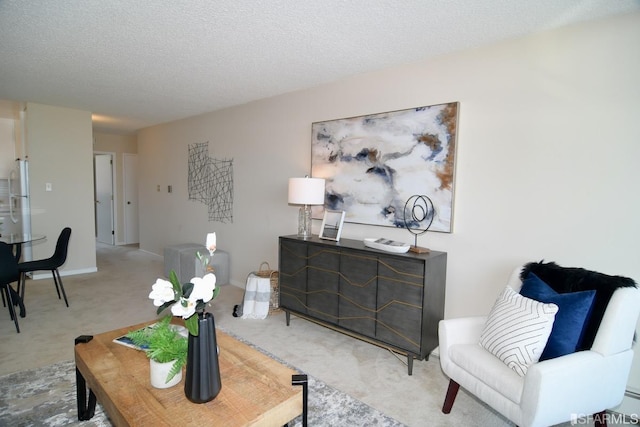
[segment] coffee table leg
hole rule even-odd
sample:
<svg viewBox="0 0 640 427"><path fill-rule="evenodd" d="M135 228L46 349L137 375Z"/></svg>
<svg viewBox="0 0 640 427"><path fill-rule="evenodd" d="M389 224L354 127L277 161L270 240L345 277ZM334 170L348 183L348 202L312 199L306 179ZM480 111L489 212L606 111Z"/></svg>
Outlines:
<svg viewBox="0 0 640 427"><path fill-rule="evenodd" d="M307 375L301 374L293 374L292 377L292 385L302 385L303 389L303 413L302 426L307 427L308 400L308 379Z"/></svg>
<svg viewBox="0 0 640 427"><path fill-rule="evenodd" d="M83 421L91 419L95 415L96 397L92 390L89 390L89 398L87 403L86 390L87 392L86 381L80 372L76 367L76 378L77 398L78 420ZM82 343L87 343L93 339L93 336L83 335L75 339L75 345Z"/></svg>

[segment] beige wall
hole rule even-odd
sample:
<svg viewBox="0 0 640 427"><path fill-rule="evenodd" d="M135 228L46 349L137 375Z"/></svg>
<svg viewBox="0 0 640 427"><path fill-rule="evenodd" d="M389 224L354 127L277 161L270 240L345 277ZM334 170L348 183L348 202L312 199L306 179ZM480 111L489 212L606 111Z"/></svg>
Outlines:
<svg viewBox="0 0 640 427"><path fill-rule="evenodd" d="M16 120L10 119L0 118L0 210L0 235L14 233L13 225L10 218L9 211L9 192L7 179L12 171L15 167L15 130Z"/></svg>
<svg viewBox="0 0 640 427"><path fill-rule="evenodd" d="M640 14L633 14L449 55L433 60L363 75L322 86L142 130L137 137L140 156L140 248L161 255L164 245L203 241L206 232L217 231L219 247L231 253L233 282L242 285L250 271L257 269L262 260L277 266L277 236L296 232L297 209L287 205L287 179L310 172L310 130L312 122L454 101L460 101L459 129L453 234L429 233L419 238L420 245L448 252L446 317L487 313L511 270L520 263L542 259L640 279L637 246L640 235L640 199L636 195L640 172L635 163L640 156L640 86L636 77L640 74ZM208 140L211 157L234 159L234 221L229 224L208 221L206 205L187 199L187 146ZM384 237L411 242L407 230L346 224L343 238ZM174 193L165 191L168 184L173 185ZM320 225L314 220L314 234Z"/></svg>
<svg viewBox="0 0 640 427"><path fill-rule="evenodd" d="M10 119L0 118L0 178L7 178L12 170L15 168L15 127L17 124L16 120ZM0 205L0 210L3 208Z"/></svg>
<svg viewBox="0 0 640 427"><path fill-rule="evenodd" d="M137 154L137 139L135 135L121 135L98 133L93 134L94 140L93 151L97 152L114 153L115 165L114 169L115 181L114 195L115 205L115 216L114 220L115 230L115 244L123 244L124 240L124 204L123 200L124 194L123 169L123 162L124 154Z"/></svg>
<svg viewBox="0 0 640 427"><path fill-rule="evenodd" d="M33 259L47 258L53 254L58 236L65 226L70 226L72 230L67 261L61 270L62 275L96 271L92 145L91 112L31 103L27 103L26 112L26 144L29 160L30 186L32 217L32 232L47 235L47 241L33 245ZM52 192L45 191L45 183L52 183Z"/></svg>

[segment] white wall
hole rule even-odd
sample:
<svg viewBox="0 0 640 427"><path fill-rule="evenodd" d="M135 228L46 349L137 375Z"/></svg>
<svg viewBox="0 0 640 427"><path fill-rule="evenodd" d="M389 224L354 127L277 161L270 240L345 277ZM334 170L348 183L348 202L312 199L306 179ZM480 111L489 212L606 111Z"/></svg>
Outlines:
<svg viewBox="0 0 640 427"><path fill-rule="evenodd" d="M296 232L297 208L287 205L287 179L310 172L310 131L312 122L454 101L460 102L453 234L429 233L419 238L420 245L448 252L446 317L486 313L512 270L517 264L542 259L640 279L637 244L640 237L640 199L637 195L640 168L634 167L640 157L640 54L640 13L581 25L357 77L147 129L139 132L141 248L159 254L169 244L204 241L206 232L217 231L219 247L231 253L233 283L243 285L247 274L265 260L277 267L277 236ZM211 157L234 159L234 223L208 222L206 205L187 199L187 146L208 140ZM384 237L411 242L412 237L406 230L345 224L343 238ZM167 193L166 185L173 185L174 193ZM316 234L320 222L313 221Z"/></svg>
<svg viewBox="0 0 640 427"><path fill-rule="evenodd" d="M72 230L67 261L60 271L61 275L83 273L96 271L93 174L92 135L91 112L31 103L27 103L26 112L26 127L27 151L29 159L29 170L32 218L32 233L47 235L47 241L33 244L33 259L47 258L53 254L58 236L64 227L70 226ZM45 191L45 183L52 183L52 191ZM38 272L40 276L51 277L50 273Z"/></svg>

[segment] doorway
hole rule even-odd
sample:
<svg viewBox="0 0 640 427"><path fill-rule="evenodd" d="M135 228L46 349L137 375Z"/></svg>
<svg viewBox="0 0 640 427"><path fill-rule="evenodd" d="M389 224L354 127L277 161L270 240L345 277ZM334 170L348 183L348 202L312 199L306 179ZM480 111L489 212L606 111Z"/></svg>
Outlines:
<svg viewBox="0 0 640 427"><path fill-rule="evenodd" d="M95 203L95 219L96 237L97 241L103 243L111 245L115 245L114 220L114 204L113 163L114 153L94 153Z"/></svg>
<svg viewBox="0 0 640 427"><path fill-rule="evenodd" d="M124 244L135 244L139 243L139 229L138 206L138 158L136 154L125 153L123 156L123 170L124 192Z"/></svg>

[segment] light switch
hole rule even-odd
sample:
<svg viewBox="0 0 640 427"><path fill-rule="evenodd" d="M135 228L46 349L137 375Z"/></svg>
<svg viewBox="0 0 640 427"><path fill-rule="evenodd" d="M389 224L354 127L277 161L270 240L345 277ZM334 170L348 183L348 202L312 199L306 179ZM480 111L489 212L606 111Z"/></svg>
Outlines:
<svg viewBox="0 0 640 427"><path fill-rule="evenodd" d="M52 184L50 183L46 183L45 186L45 190L48 192L52 191Z"/></svg>

